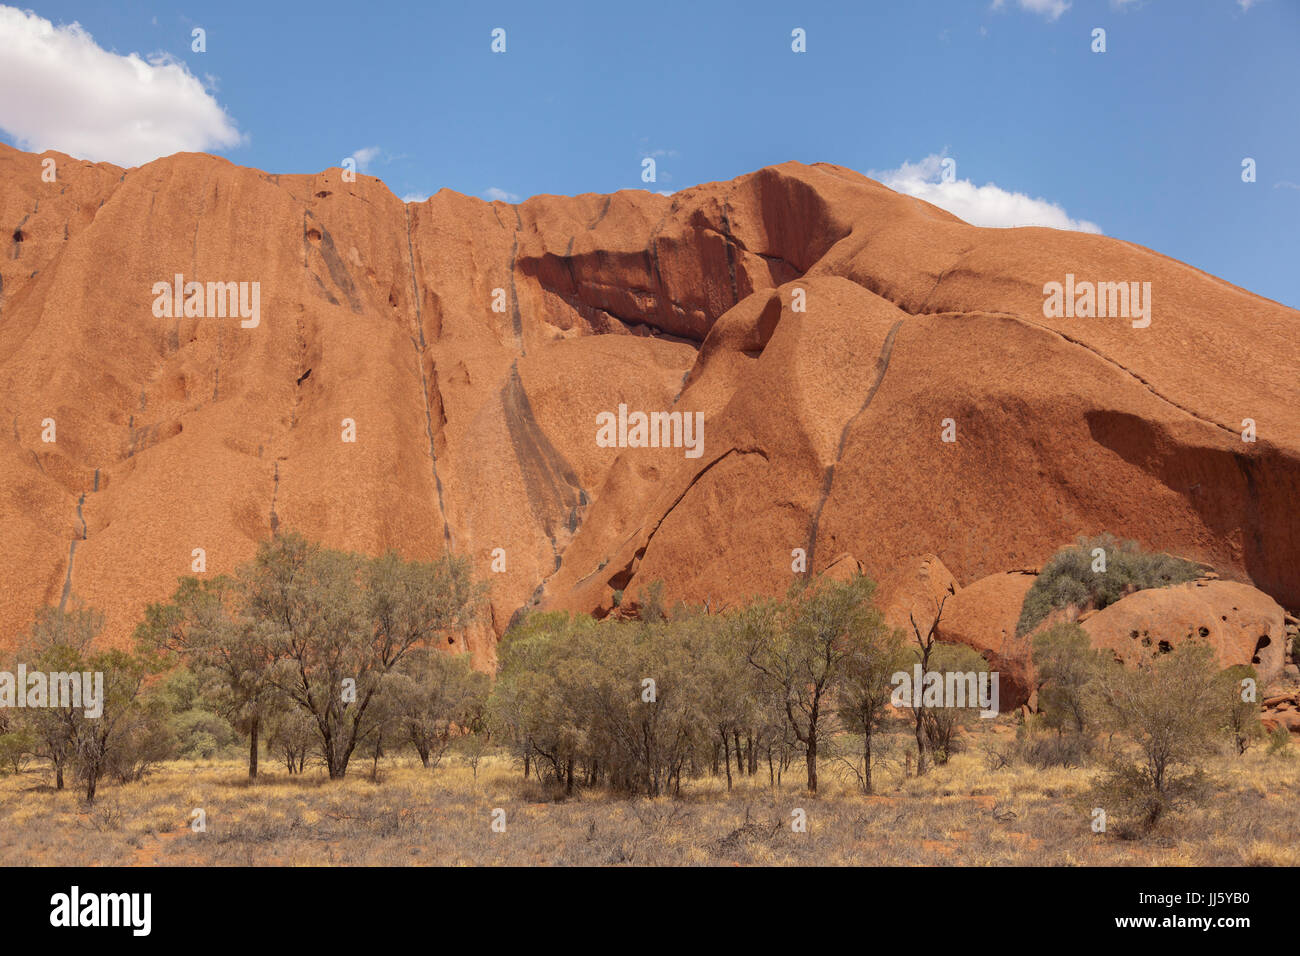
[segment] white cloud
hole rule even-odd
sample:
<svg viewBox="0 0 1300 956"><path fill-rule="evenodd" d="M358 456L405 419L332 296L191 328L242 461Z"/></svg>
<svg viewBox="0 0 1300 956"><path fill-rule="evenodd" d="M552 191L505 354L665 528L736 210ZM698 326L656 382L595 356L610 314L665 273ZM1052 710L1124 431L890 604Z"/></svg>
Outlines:
<svg viewBox="0 0 1300 956"><path fill-rule="evenodd" d="M1300 184L1295 183L1288 180L1282 180L1276 183L1275 183L1273 188L1286 188L1296 190L1300 190Z"/></svg>
<svg viewBox="0 0 1300 956"><path fill-rule="evenodd" d="M350 157L355 160L358 171L364 174L369 173L370 166L373 162L381 153L381 148L377 146L372 146L354 150Z"/></svg>
<svg viewBox="0 0 1300 956"><path fill-rule="evenodd" d="M1071 7L1071 0L1016 0L1018 6L1023 10L1044 16L1051 21L1055 21ZM1005 5L1005 0L994 0L990 9L997 10L1002 9Z"/></svg>
<svg viewBox="0 0 1300 956"><path fill-rule="evenodd" d="M490 201L500 201L508 203L518 203L521 198L517 195L506 191L494 186L487 189L483 194L486 199Z"/></svg>
<svg viewBox="0 0 1300 956"><path fill-rule="evenodd" d="M944 155L932 154L917 163L904 162L899 168L882 172L872 171L867 174L893 190L922 199L948 211L976 226L1003 228L1021 226L1038 226L1100 234L1100 227L1089 221L1072 219L1059 204L1044 199L1007 191L992 183L978 187L968 180L942 181Z"/></svg>
<svg viewBox="0 0 1300 956"><path fill-rule="evenodd" d="M78 23L58 27L33 13L0 5L0 126L24 149L38 152L53 148L84 159L134 166L180 151L201 151L238 145L243 139L231 118L185 65L166 54L152 54L145 60L135 53L123 56L102 49Z"/></svg>
<svg viewBox="0 0 1300 956"><path fill-rule="evenodd" d="M1243 13L1249 11L1259 0L1235 0Z"/></svg>
<svg viewBox="0 0 1300 956"><path fill-rule="evenodd" d="M404 203L418 203L423 202L429 198L430 194L426 193L411 192L406 194L401 197L401 201Z"/></svg>

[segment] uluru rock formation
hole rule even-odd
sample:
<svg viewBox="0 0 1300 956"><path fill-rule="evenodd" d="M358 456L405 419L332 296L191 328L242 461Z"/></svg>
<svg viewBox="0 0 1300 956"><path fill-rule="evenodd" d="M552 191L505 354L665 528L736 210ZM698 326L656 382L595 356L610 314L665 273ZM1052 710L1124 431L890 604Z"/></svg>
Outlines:
<svg viewBox="0 0 1300 956"><path fill-rule="evenodd" d="M1300 605L1300 314L1130 242L1041 228L981 229L839 166L790 163L664 196L638 191L489 203L444 190L422 203L403 204L378 180L332 169L317 175L272 175L202 154L178 154L132 170L0 147L0 209L9 246L0 261L0 399L3 403L0 641L26 628L38 606L76 596L108 613L108 640L125 640L147 603L167 597L203 548L208 574L232 570L277 528L297 530L330 546L427 558L454 548L492 584L490 625L470 640L480 664L493 659L493 640L522 606L538 605L601 613L660 578L668 598L723 605L788 587L800 548L813 575L847 553L880 582L882 607L908 607L915 577L901 566L928 555L938 590L1043 560L1078 534L1106 531L1204 563L1293 609ZM1044 285L1068 280L1150 284L1151 325L1138 329L1126 318L1045 318ZM155 284L260 283L260 318L155 315ZM596 416L699 412L704 425L697 458L686 447L603 447ZM42 156L57 160L57 181L42 180ZM1243 419L1252 419L1258 439L1242 441Z"/></svg>

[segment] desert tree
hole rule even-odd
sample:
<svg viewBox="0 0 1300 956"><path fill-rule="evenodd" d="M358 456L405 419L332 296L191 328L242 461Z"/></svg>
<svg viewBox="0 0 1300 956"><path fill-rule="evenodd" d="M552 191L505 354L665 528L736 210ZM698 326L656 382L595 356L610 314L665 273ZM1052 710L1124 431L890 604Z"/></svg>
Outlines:
<svg viewBox="0 0 1300 956"><path fill-rule="evenodd" d="M71 672L80 670L95 638L104 626L104 614L92 608L76 606L69 610L54 606L39 608L29 631L18 641L18 659L27 662L29 667L47 672ZM74 756L81 709L66 706L37 708L24 711L20 722L31 736L37 756L48 759L54 772L56 790L64 789L66 772Z"/></svg>
<svg viewBox="0 0 1300 956"><path fill-rule="evenodd" d="M1257 681L1257 673L1252 665L1231 665L1222 675L1224 692L1228 697L1223 711L1224 729L1238 755L1243 755L1256 740L1264 736L1264 730L1260 718L1260 708L1253 691Z"/></svg>
<svg viewBox="0 0 1300 956"><path fill-rule="evenodd" d="M1048 560L1026 594L1016 628L1017 637L1026 637L1054 611L1072 607L1078 610L1102 609L1138 590L1165 587L1194 580L1201 575L1203 568L1195 563L1163 553L1147 553L1134 541L1122 541L1107 533L1091 538L1080 536L1075 544L1062 549Z"/></svg>
<svg viewBox="0 0 1300 956"><path fill-rule="evenodd" d="M140 699L146 680L160 672L160 661L145 649L138 653L118 648L100 649L94 645L105 619L96 609L74 606L71 611L58 607L42 608L20 647L30 669L44 672L52 683L57 675L74 681L87 673L99 687L93 708L83 694L80 700L63 699L29 711L46 756L55 764L56 778L61 784L64 768L71 765L83 785L86 803L94 803L100 781L107 772L126 770L127 776L135 776L138 759L146 764L167 755L167 738L158 725L164 718L155 701Z"/></svg>
<svg viewBox="0 0 1300 956"><path fill-rule="evenodd" d="M978 676L989 671L989 665L982 655L966 645L939 642L934 645L929 661L931 671L943 679L945 687L962 688L958 692L964 694L966 700L960 705L954 700L946 700L937 706L925 705L922 712L926 748L936 764L945 764L958 749L957 729L980 719L981 708L978 702Z"/></svg>
<svg viewBox="0 0 1300 956"><path fill-rule="evenodd" d="M938 602L933 619L923 635L913 613L909 611L909 618L916 647L917 662L920 664L922 679L929 673L932 655L936 644L939 625L946 602L949 595L945 594ZM917 749L917 777L924 775L927 769L927 760L926 710L923 695L919 695L922 701L914 707L914 733Z"/></svg>
<svg viewBox="0 0 1300 956"><path fill-rule="evenodd" d="M489 713L488 702L490 691L490 678L483 676L483 691L473 695L465 709L461 736L458 738L463 758L471 767L473 778L477 782L477 775L480 764L492 745L495 729Z"/></svg>
<svg viewBox="0 0 1300 956"><path fill-rule="evenodd" d="M412 650L402 665L389 679L387 708L391 711L394 732L414 748L425 768L436 769L455 735L466 732L471 723L481 716L490 684L489 676L472 668L469 654L450 654L438 648L420 647Z"/></svg>
<svg viewBox="0 0 1300 956"><path fill-rule="evenodd" d="M268 752L282 760L290 776L303 774L308 758L318 746L318 737L316 724L311 714L284 697L275 697L264 716Z"/></svg>
<svg viewBox="0 0 1300 956"><path fill-rule="evenodd" d="M248 574L248 606L253 616L265 625L275 663L268 675L269 682L314 718L320 747L330 779L343 778L356 747L379 729L379 710L370 711L386 680L415 648L454 642L455 634L471 622L484 590L472 578L467 560L449 555L433 563L404 561L393 551L374 559L318 547L296 534L279 536L261 547Z"/></svg>
<svg viewBox="0 0 1300 956"><path fill-rule="evenodd" d="M574 618L563 612L533 613L528 614L509 628L498 645L498 671L489 702L489 715L501 736L512 744L523 765L525 778L535 768L540 777L547 771L557 779L572 779L569 770L586 744L588 727L579 706L582 681L591 678L591 671L577 645L583 642L583 635L598 625L585 617Z"/></svg>
<svg viewBox="0 0 1300 956"><path fill-rule="evenodd" d="M699 663L711 637L705 619L690 612L680 618L645 622L623 627L629 651L625 662L611 661L611 671L620 677L609 686L604 710L619 750L633 768L647 795L652 797L669 792L680 792L681 775L703 735L702 685L699 680Z"/></svg>
<svg viewBox="0 0 1300 956"><path fill-rule="evenodd" d="M746 660L745 619L742 614L705 615L701 622L706 632L699 653L695 678L700 701L701 719L713 741L711 748L715 754L720 748L728 790L732 790L733 780L731 763L733 743L738 747L738 736L743 730L752 738L756 731L762 746L762 729L755 669ZM738 771L742 768L736 753Z"/></svg>
<svg viewBox="0 0 1300 956"><path fill-rule="evenodd" d="M1087 632L1077 624L1063 622L1035 635L1033 639L1031 656L1037 680L1037 701L1040 718L1044 725L1060 734L1070 731L1083 736L1092 730L1099 719L1097 689L1097 679L1103 668L1104 657L1101 652L1093 649Z"/></svg>
<svg viewBox="0 0 1300 956"><path fill-rule="evenodd" d="M870 603L874 587L866 577L856 576L845 583L819 579L802 587L797 583L782 606L759 602L748 609L746 658L780 695L789 726L804 750L808 791L816 793L818 758L833 711L826 706L841 679L855 644L874 618Z"/></svg>
<svg viewBox="0 0 1300 956"><path fill-rule="evenodd" d="M95 800L98 782L104 773L124 764L118 761L123 749L133 744L132 730L138 734L151 729L150 715L142 713L141 692L147 678L159 671L156 659L116 649L97 652L81 659L81 670L103 674L103 698L100 715L94 718L74 713L73 717L75 762L79 777L84 784L86 801L91 804ZM161 759L165 754L154 751L148 759Z"/></svg>
<svg viewBox="0 0 1300 956"><path fill-rule="evenodd" d="M260 729L276 692L269 679L275 659L271 633L275 622L259 621L249 610L247 596L254 583L244 568L239 578L222 575L209 580L182 577L170 602L149 605L135 635L139 643L178 655L191 668L232 726L249 738L248 778L257 778Z"/></svg>
<svg viewBox="0 0 1300 956"><path fill-rule="evenodd" d="M1201 641L1191 640L1127 667L1118 663L1105 668L1098 679L1101 698L1116 727L1134 741L1141 758L1135 762L1119 755L1098 785L1099 798L1129 817L1139 832L1151 828L1167 812L1196 797L1204 785L1198 760L1213 749L1215 739L1222 733L1237 684L1232 674L1216 668L1212 649Z"/></svg>
<svg viewBox="0 0 1300 956"><path fill-rule="evenodd" d="M873 740L889 709L894 688L893 675L906 669L911 660L902 630L888 628L878 610L864 616L862 631L852 646L844 667L843 681L838 700L839 715L846 730L863 736L861 770L854 762L850 763L858 777L864 794L873 794Z"/></svg>

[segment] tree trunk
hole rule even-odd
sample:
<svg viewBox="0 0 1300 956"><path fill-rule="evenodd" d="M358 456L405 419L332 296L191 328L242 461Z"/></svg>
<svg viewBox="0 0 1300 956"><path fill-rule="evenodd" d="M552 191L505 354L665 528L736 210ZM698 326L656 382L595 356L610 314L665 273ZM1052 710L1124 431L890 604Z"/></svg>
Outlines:
<svg viewBox="0 0 1300 956"><path fill-rule="evenodd" d="M732 788L732 771L731 764L730 747L727 735L725 731L721 734L724 751L724 762L726 769L727 787L729 792Z"/></svg>
<svg viewBox="0 0 1300 956"><path fill-rule="evenodd" d="M258 771L259 729L259 717L255 715L252 720L250 731L250 745L249 752L248 773L249 779L256 779Z"/></svg>
<svg viewBox="0 0 1300 956"><path fill-rule="evenodd" d="M807 733L806 750L806 760L808 780L808 789L810 793L816 793L817 789L817 730L815 722L810 722Z"/></svg>
<svg viewBox="0 0 1300 956"><path fill-rule="evenodd" d="M329 777L332 781L342 779L346 776L347 760L335 754L332 747L326 750L327 768Z"/></svg>
<svg viewBox="0 0 1300 956"><path fill-rule="evenodd" d="M917 766L917 776L919 777L925 774L926 770L926 747L924 737L923 723L924 715L924 708L920 707L916 710L915 733L915 737L918 751Z"/></svg>
<svg viewBox="0 0 1300 956"><path fill-rule="evenodd" d="M65 785L64 776L63 759L55 760L56 786L56 790L63 790Z"/></svg>
<svg viewBox="0 0 1300 956"><path fill-rule="evenodd" d="M864 783L863 788L865 793L869 795L873 793L872 772L872 729L869 722L866 727L866 732L864 735Z"/></svg>

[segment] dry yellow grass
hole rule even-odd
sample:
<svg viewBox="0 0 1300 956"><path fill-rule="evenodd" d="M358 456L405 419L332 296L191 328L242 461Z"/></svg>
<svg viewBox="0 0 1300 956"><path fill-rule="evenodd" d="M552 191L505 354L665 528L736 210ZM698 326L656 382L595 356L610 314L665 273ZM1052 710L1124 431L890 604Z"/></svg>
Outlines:
<svg viewBox="0 0 1300 956"><path fill-rule="evenodd" d="M330 782L320 770L295 778L271 767L252 785L238 760L166 764L138 784L105 785L94 808L85 808L75 790L53 791L43 769L0 777L0 863L7 865L613 865L1174 865L1299 865L1300 861L1300 760L1253 751L1242 758L1225 754L1207 762L1215 793L1203 805L1178 815L1141 841L1091 832L1087 791L1095 770L1040 770L1015 764L993 771L977 744L919 780L889 762L879 771L877 796L861 796L851 776L831 761L822 764L823 791L813 798L804 791L795 765L778 791L768 787L766 775L740 781L729 794L721 778L687 781L681 799L646 799L585 790L563 801L501 756L484 759L476 781L469 768L450 759L433 773L403 758L381 762L379 783L369 780L369 762L355 764L344 782ZM792 810L806 810L808 832L792 832ZM195 808L206 813L206 833L190 829ZM505 810L505 833L490 828L495 808Z"/></svg>

